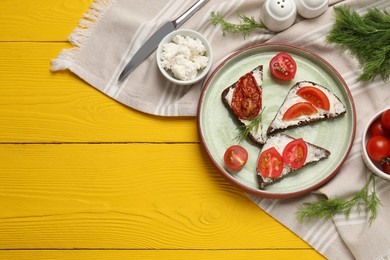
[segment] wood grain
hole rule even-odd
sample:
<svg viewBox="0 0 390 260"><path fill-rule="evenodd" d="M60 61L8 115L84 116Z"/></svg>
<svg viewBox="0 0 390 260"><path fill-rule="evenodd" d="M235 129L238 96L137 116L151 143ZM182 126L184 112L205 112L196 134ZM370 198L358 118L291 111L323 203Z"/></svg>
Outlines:
<svg viewBox="0 0 390 260"><path fill-rule="evenodd" d="M126 145L122 144L70 145L34 145L2 144L0 148L0 208L0 248L122 248L143 249L162 248L189 249L306 248L310 247L262 211L242 193L227 183L206 160L200 160L205 155L198 144L138 144Z"/></svg>
<svg viewBox="0 0 390 260"><path fill-rule="evenodd" d="M15 0L2 0L0 3L0 41L67 41L68 36L78 24L79 20L88 9L93 0L74 0L70 1L62 0L39 0L35 1Z"/></svg>
<svg viewBox="0 0 390 260"><path fill-rule="evenodd" d="M1 0L0 5L0 72L1 82L0 109L0 242L0 259L243 259L247 258L270 259L322 259L321 255L290 231L260 209L242 192L228 184L213 167L202 150L197 133L195 118L164 118L147 115L124 106L104 95L69 72L50 73L50 62L62 49L72 47L66 40L93 0Z"/></svg>
<svg viewBox="0 0 390 260"><path fill-rule="evenodd" d="M2 133L0 137L0 142L198 142L195 118L172 118L149 116L125 106L101 93L90 86L69 72L50 73L50 59L55 58L62 48L70 47L68 44L56 43L0 43L0 78L2 79L0 101L0 125L2 125Z"/></svg>
<svg viewBox="0 0 390 260"><path fill-rule="evenodd" d="M307 249L287 250L283 249L273 250L266 249L264 250L103 250L43 250L35 251L36 255L40 255L43 259L84 260L90 260L103 259L107 260L140 259L168 259L172 260L193 259L235 260L240 259L270 259L274 260L297 259L321 259L320 255L315 251L311 249ZM19 250L17 251L0 251L0 258L11 260L31 260L32 252L27 250Z"/></svg>

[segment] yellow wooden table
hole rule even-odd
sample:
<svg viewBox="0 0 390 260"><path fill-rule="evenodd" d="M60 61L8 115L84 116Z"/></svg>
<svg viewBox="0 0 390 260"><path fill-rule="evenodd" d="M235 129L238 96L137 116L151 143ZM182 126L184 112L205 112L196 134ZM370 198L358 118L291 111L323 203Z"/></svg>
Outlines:
<svg viewBox="0 0 390 260"><path fill-rule="evenodd" d="M50 59L55 58L61 49L70 47L67 38L93 0L0 0L0 7L0 169L0 259L255 259L317 259L323 257L307 244L256 206L244 193L228 184L214 168L202 149L197 132L196 118L160 118L141 113L124 106L102 94L69 72L50 73Z"/></svg>

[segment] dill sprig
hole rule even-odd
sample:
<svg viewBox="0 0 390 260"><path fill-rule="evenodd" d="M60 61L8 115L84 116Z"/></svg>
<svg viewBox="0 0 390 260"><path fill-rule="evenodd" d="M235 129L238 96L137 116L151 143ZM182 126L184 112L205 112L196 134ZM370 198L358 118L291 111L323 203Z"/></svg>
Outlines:
<svg viewBox="0 0 390 260"><path fill-rule="evenodd" d="M382 157L380 164L382 165L387 163L390 162L390 157L384 157L383 159Z"/></svg>
<svg viewBox="0 0 390 260"><path fill-rule="evenodd" d="M240 125L238 128L239 132L236 138L235 139L240 143L244 140L245 140L249 133L253 130L258 131L260 123L261 123L262 115L263 112L265 108L259 113L259 114L246 125Z"/></svg>
<svg viewBox="0 0 390 260"><path fill-rule="evenodd" d="M357 192L350 200L345 200L337 198L331 199L322 199L318 201L309 203L304 203L302 207L298 210L298 220L302 223L304 219L310 218L314 218L318 219L323 218L330 219L337 213L343 212L348 219L350 213L352 209L356 207L360 213L361 205L365 204L365 211L369 216L369 224L371 225L377 216L378 212L378 206L382 205L377 195L375 189L375 178L373 174L372 174L361 191ZM373 183L373 191L369 194L369 188L371 183Z"/></svg>
<svg viewBox="0 0 390 260"><path fill-rule="evenodd" d="M244 15L239 15L241 21L239 24L235 24L230 22L227 22L222 16L215 12L211 12L211 23L214 25L220 25L222 29L223 35L224 36L225 36L229 33L242 33L243 37L245 38L250 35L253 31L261 29L265 29L265 26L261 23L256 21L253 17L249 17Z"/></svg>
<svg viewBox="0 0 390 260"><path fill-rule="evenodd" d="M385 81L389 79L390 75L390 15L386 10L382 11L375 8L369 9L366 14L360 16L356 11L352 10L345 6L334 7L335 15L335 23L326 38L328 43L334 44L344 50L348 50L352 55L356 57L360 65L362 72L358 79L362 82L372 81L378 75Z"/></svg>

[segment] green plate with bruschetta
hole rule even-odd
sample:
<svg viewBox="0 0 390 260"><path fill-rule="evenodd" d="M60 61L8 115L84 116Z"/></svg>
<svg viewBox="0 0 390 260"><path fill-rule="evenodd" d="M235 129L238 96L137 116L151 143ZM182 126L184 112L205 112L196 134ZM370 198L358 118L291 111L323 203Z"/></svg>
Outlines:
<svg viewBox="0 0 390 260"><path fill-rule="evenodd" d="M198 112L198 128L202 144L210 160L227 180L235 186L251 194L268 198L289 198L301 196L322 186L336 175L346 160L353 144L356 128L356 113L353 99L348 87L340 74L335 70L333 66L316 54L296 46L275 43L277 44L259 44L237 51L224 60L213 72L206 82L199 101ZM338 117L284 130L283 133L296 138L302 138L306 141L324 148L331 152L330 156L323 160L306 165L289 176L263 189L259 188L257 168L261 146L248 138L240 142L236 139L240 130L233 114L222 101L221 93L244 75L259 65L263 65L262 98L263 113L262 111L263 136L267 137L266 129L274 118L290 89L296 82L303 81L315 82L327 88L336 95L345 106L346 113ZM278 79L272 75L269 66L271 59L281 52L289 54L294 60L296 64L296 73L293 79L289 80ZM225 151L233 145L240 145L248 152L248 159L241 170L232 170L227 167L224 161Z"/></svg>

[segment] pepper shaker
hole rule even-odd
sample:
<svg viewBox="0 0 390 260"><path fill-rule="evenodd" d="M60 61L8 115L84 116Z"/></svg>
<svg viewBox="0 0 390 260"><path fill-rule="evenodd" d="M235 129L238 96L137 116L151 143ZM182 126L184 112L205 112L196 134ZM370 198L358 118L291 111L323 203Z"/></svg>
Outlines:
<svg viewBox="0 0 390 260"><path fill-rule="evenodd" d="M291 26L294 22L296 18L297 10L294 0L267 0L264 4L261 9L260 18L265 26L270 30L276 32L282 31L286 29Z"/></svg>
<svg viewBox="0 0 390 260"><path fill-rule="evenodd" d="M318 16L325 12L328 8L329 2L329 0L295 0L296 5L298 14L305 18L313 18Z"/></svg>

